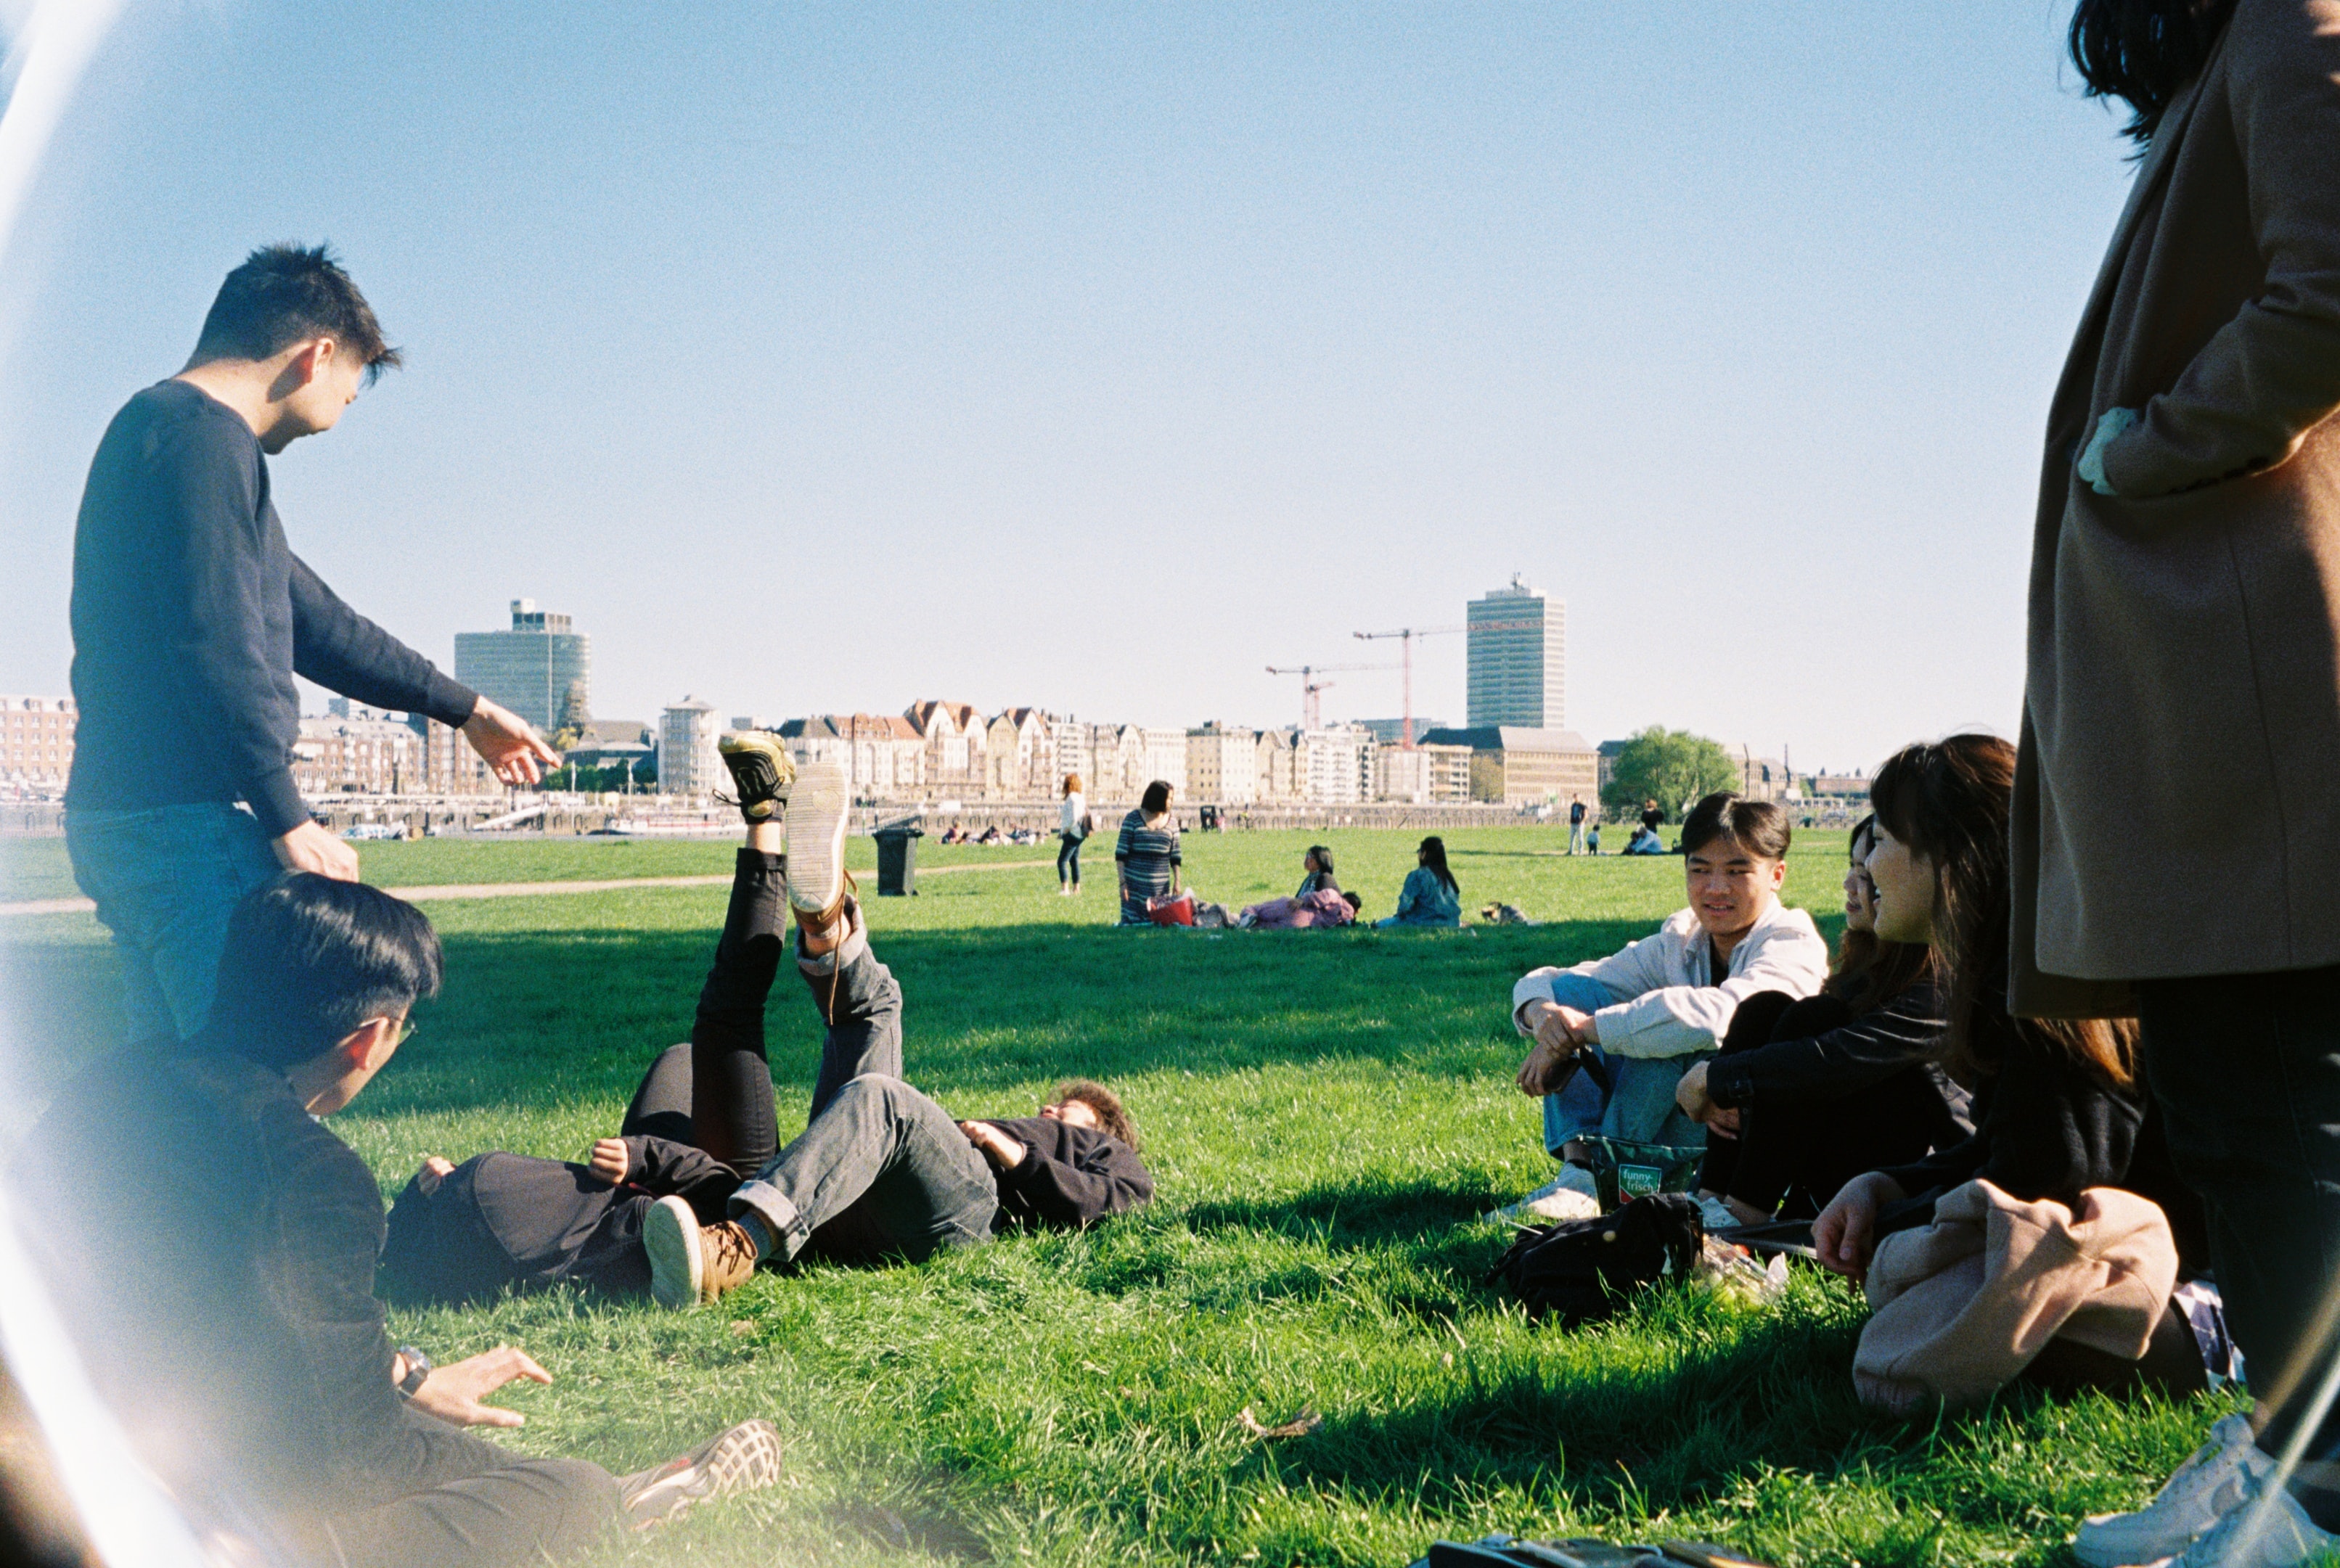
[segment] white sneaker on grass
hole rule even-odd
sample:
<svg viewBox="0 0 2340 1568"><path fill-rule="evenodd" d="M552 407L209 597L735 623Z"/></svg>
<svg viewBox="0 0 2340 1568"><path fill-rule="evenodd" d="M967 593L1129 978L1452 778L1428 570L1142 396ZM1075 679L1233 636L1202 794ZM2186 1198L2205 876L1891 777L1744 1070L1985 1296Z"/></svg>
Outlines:
<svg viewBox="0 0 2340 1568"><path fill-rule="evenodd" d="M2315 1524L2287 1489L2275 1484L2270 1462L2269 1471L2249 1487L2249 1495L2171 1562L2172 1568L2288 1568L2329 1560L2340 1548L2340 1538Z"/></svg>
<svg viewBox="0 0 2340 1568"><path fill-rule="evenodd" d="M2273 1473L2276 1462L2257 1448L2246 1416L2236 1413L2222 1419L2212 1427L2208 1440L2176 1472L2144 1508L2130 1513L2091 1515L2083 1523L2070 1544L2074 1556L2091 1568L2118 1568L2162 1562L2182 1553L2256 1490L2258 1482Z"/></svg>

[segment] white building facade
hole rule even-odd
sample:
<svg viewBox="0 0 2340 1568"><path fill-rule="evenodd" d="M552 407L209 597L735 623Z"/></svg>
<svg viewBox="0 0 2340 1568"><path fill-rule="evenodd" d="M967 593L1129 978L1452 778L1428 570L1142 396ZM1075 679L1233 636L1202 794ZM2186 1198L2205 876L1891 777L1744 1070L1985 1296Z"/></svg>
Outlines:
<svg viewBox="0 0 2340 1568"><path fill-rule="evenodd" d="M680 703L667 706L662 714L659 743L659 790L664 794L693 797L709 796L729 779L717 749L721 728L718 712L712 705L688 695Z"/></svg>

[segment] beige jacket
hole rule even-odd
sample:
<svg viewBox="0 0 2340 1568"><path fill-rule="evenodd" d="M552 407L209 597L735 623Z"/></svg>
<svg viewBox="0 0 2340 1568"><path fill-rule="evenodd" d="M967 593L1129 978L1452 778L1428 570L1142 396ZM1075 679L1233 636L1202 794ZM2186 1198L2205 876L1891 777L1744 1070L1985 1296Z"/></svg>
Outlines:
<svg viewBox="0 0 2340 1568"><path fill-rule="evenodd" d="M1900 1415L1938 1402L1953 1407L1978 1402L2021 1372L2051 1338L2059 1336L2132 1360L2141 1358L2176 1285L2176 1245L2162 1209L2148 1200L2117 1188L2085 1189L2077 1212L2054 1200L2019 1201L1986 1180L1956 1188L1938 1199L1931 1226L1889 1235L1877 1247L1865 1286L1874 1313L1859 1340L1853 1374L1862 1402Z"/></svg>
<svg viewBox="0 0 2340 1568"><path fill-rule="evenodd" d="M2014 804L2013 1007L2027 1016L2111 1016L2132 1011L2127 981L2340 963L2340 422L2328 418L2340 404L2340 0L2241 0L2202 74L2168 108L2139 168L2051 405L2029 585L2027 694ZM2140 409L2144 419L2106 449L2107 498L2076 478L2075 460L2105 411Z"/></svg>

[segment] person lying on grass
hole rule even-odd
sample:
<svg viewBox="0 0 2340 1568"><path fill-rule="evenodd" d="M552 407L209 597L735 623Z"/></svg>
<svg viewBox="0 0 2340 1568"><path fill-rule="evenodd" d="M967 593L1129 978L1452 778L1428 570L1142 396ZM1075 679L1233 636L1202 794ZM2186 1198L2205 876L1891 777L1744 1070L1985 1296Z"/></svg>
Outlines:
<svg viewBox="0 0 2340 1568"><path fill-rule="evenodd" d="M1801 999L1817 993L1828 975L1829 950L1809 914L1778 902L1792 830L1780 806L1724 792L1700 800L1682 824L1689 906L1668 919L1658 932L1602 960L1532 971L1516 983L1512 999L1514 1027L1535 1042L1515 1077L1522 1092L1543 1098L1546 1148L1565 1164L1558 1185L1589 1196L1593 1189L1584 1138L1591 1135L1693 1147L1704 1143L1704 1128L1679 1109L1674 1094L1684 1071L1715 1053L1741 1000L1767 991ZM1591 1071L1572 1071L1580 1054L1601 1065L1606 1084Z"/></svg>
<svg viewBox="0 0 2340 1568"><path fill-rule="evenodd" d="M417 1349L392 1347L373 1288L384 1224L379 1190L365 1161L324 1126L386 1067L408 1032L410 1010L441 983L441 947L421 911L374 888L306 873L287 874L245 896L232 912L210 1021L174 1055L149 1048L102 1062L62 1092L33 1136L32 1192L55 1222L30 1230L92 1376L134 1445L221 1555L290 1564L521 1564L581 1553L611 1523L655 1524L700 1496L778 1480L778 1436L768 1421L742 1423L682 1459L620 1480L585 1460L522 1457L461 1430L466 1425L521 1425L522 1415L481 1401L511 1381L551 1382L549 1372L511 1346L436 1367ZM103 1172L104 1224L84 1222L95 1172Z"/></svg>
<svg viewBox="0 0 2340 1568"><path fill-rule="evenodd" d="M693 1140L750 1178L726 1199L727 1218L706 1224L681 1195L659 1198L644 1218L654 1299L676 1308L715 1300L747 1281L758 1262L788 1263L808 1249L839 1260L918 1259L944 1248L981 1243L1010 1225L1081 1226L1150 1201L1153 1180L1137 1156L1137 1135L1117 1098L1092 1084L1026 1119L963 1121L902 1080L901 989L875 954L842 865L850 796L844 773L830 763L808 764L800 780L775 738L752 732L719 743L749 826L715 965L702 993L691 1048ZM763 1010L792 913L797 965L828 1028L807 1129L785 1149L768 1153L777 1137L763 1029Z"/></svg>
<svg viewBox="0 0 2340 1568"><path fill-rule="evenodd" d="M1325 888L1296 898L1277 898L1245 907L1237 916L1235 925L1246 929L1309 929L1353 924L1363 902L1357 894Z"/></svg>

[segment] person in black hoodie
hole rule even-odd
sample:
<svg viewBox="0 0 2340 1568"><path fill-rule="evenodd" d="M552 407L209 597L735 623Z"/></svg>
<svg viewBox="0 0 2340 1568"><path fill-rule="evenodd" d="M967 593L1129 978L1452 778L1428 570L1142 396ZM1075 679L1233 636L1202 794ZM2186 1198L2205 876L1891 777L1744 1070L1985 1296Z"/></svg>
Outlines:
<svg viewBox="0 0 2340 1568"><path fill-rule="evenodd" d="M1965 1138L1968 1096L1931 1060L1945 1026L1928 948L1879 940L1875 933L1875 891L1864 862L1874 842L1873 817L1855 825L1846 883L1846 927L1834 971L1818 996L1798 1000L1776 991L1750 996L1736 1010L1719 1057L1692 1066L1677 1087L1677 1103L1709 1129L1710 1141L1700 1180L1701 1197L1727 1208L1732 1224L1762 1222L1782 1208L1791 1217L1810 1218L1851 1178L1879 1167L1904 1164Z"/></svg>
<svg viewBox="0 0 2340 1568"><path fill-rule="evenodd" d="M30 1139L45 1158L27 1164L32 1242L99 1393L196 1530L227 1557L343 1568L536 1563L580 1553L617 1520L652 1524L701 1495L777 1478L778 1435L768 1422L743 1423L681 1460L621 1480L583 1460L523 1457L468 1434L465 1425L520 1425L522 1415L481 1401L515 1379L551 1382L550 1375L514 1346L435 1367L419 1349L392 1346L373 1287L384 1227L380 1194L367 1165L321 1120L349 1104L399 1049L412 1005L438 990L441 956L421 912L378 889L295 873L244 898L233 912L205 1037L176 1057L132 1047L83 1073L58 1096ZM88 1222L90 1172L104 1170L105 1225Z"/></svg>
<svg viewBox="0 0 2340 1568"><path fill-rule="evenodd" d="M858 903L845 893L839 862L848 801L841 782L816 765L796 787L794 764L773 736L753 732L724 735L719 745L749 827L689 1041L661 1052L640 1085L617 1138L600 1139L582 1165L492 1152L459 1165L430 1159L392 1208L383 1268L392 1288L442 1300L566 1281L619 1290L648 1288L665 1305L686 1307L742 1284L760 1257L784 1263L804 1250L845 1261L919 1257L1017 1226L1078 1227L1149 1201L1153 1188L1128 1113L1110 1089L1088 1080L1070 1080L1031 1118L960 1121L903 1080L899 985L871 952ZM763 1022L794 903L800 971L828 1027L806 1131L779 1149ZM774 808L787 799L786 837Z"/></svg>
<svg viewBox="0 0 2340 1568"><path fill-rule="evenodd" d="M749 823L716 970L702 994L692 1049L694 1138L704 1147L729 1149L733 1166L756 1171L727 1201L728 1218L708 1226L680 1195L658 1198L643 1220L655 1300L678 1308L712 1301L746 1281L759 1262L786 1263L808 1249L843 1260L917 1259L1022 1225L1079 1227L1150 1201L1153 1187L1125 1109L1103 1086L1076 1082L1030 1119L960 1120L903 1080L900 987L874 953L842 865L851 794L842 771L831 763L808 764L798 779L771 736L726 736L722 748ZM762 1017L787 910L794 915L797 964L828 1027L806 1131L758 1169L745 1164L772 1125ZM785 835L771 819L771 803L785 796ZM726 965L727 950L755 961Z"/></svg>
<svg viewBox="0 0 2340 1568"><path fill-rule="evenodd" d="M2156 1202L2167 1217L2185 1278L2206 1262L2206 1225L2198 1199L2178 1180L2157 1122L2136 1077L2135 1025L2118 1021L2013 1019L2007 1009L2009 863L2008 829L2016 748L1995 735L1962 735L1906 747L1880 767L1871 785L1875 835L1867 863L1877 894L1876 933L1883 941L1929 946L1934 953L1947 1021L1940 1054L1951 1076L1973 1088L1971 1134L1922 1159L1859 1175L1844 1185L1814 1222L1814 1245L1822 1266L1860 1280L1881 1235L1931 1223L1937 1200L1955 1188L1983 1178L2015 1198L2076 1204L2085 1188L2117 1186ZM2170 1307L2146 1358L2147 1374L2180 1393L2203 1386L2202 1365L2180 1310ZM2088 1364L2114 1358L2061 1345L2034 1370L2078 1381L2120 1382L2128 1368Z"/></svg>

